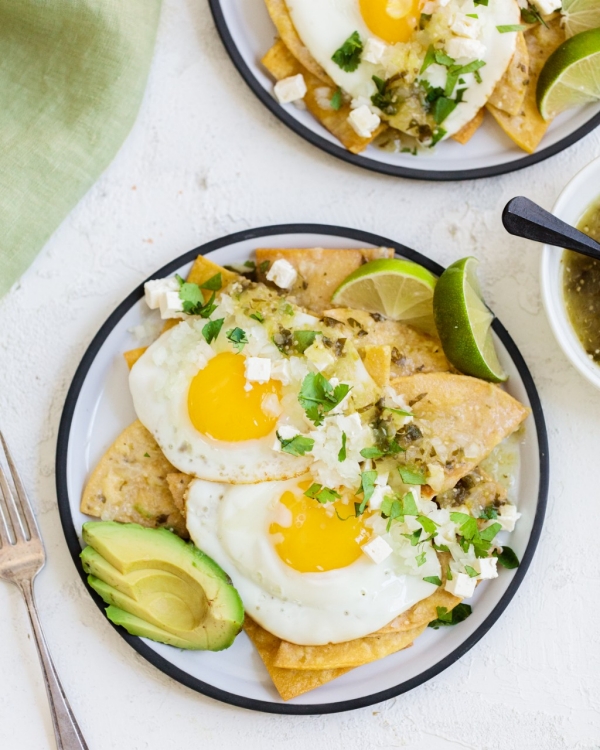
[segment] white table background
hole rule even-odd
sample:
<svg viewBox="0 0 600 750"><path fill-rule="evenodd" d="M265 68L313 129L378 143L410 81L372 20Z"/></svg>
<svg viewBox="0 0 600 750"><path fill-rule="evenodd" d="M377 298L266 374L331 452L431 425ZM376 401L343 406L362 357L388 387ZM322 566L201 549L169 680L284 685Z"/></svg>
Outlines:
<svg viewBox="0 0 600 750"><path fill-rule="evenodd" d="M367 173L321 153L290 132L254 98L230 62L218 38L205 0L165 0L148 90L136 125L110 168L64 222L26 275L0 303L0 420L36 505L49 560L36 582L37 601L50 648L72 706L92 750L162 750L174 748L359 750L363 748L419 750L551 750L600 748L600 557L598 553L600 394L571 368L552 336L541 304L538 278L539 248L505 234L499 216L508 199L523 192L549 209L565 183L600 152L600 131L549 161L511 175L461 184L414 182ZM54 459L57 430L66 391L85 348L106 316L144 277L174 257L210 239L253 226L297 221L330 223L360 228L394 238L446 264L470 253L478 257L486 297L522 350L540 390L550 435L552 472L547 522L530 573L505 614L486 637L460 661L427 684L392 701L346 714L315 717L268 716L222 705L178 685L141 659L110 627L86 593L64 543L56 505ZM8 584L0 583L0 747L4 750L42 750L55 747L41 676L20 593Z"/></svg>

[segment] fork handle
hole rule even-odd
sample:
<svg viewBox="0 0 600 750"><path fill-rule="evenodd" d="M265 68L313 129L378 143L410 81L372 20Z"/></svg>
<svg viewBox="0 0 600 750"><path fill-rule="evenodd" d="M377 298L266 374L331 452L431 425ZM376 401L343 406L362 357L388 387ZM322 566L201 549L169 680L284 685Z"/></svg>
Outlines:
<svg viewBox="0 0 600 750"><path fill-rule="evenodd" d="M33 582L29 580L17 582L25 600L34 635L39 657L44 675L44 680L49 702L57 746L58 750L89 750L69 705L54 666L46 644L36 607L33 594Z"/></svg>

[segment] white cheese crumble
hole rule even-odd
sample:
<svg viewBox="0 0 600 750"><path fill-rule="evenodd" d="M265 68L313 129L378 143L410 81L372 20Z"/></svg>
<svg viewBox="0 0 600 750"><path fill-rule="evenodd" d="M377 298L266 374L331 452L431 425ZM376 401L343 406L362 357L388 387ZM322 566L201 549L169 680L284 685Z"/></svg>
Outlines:
<svg viewBox="0 0 600 750"><path fill-rule="evenodd" d="M339 415L326 417L322 425L313 428L307 435L315 441L310 453L316 459L311 469L315 481L329 487L345 486L353 490L360 484L361 464L364 460L359 451L372 442L371 431L369 427L364 427L357 412L349 416ZM342 444L342 433L346 433L346 459L340 462L338 457Z"/></svg>
<svg viewBox="0 0 600 750"><path fill-rule="evenodd" d="M561 8L562 0L532 0L532 3L542 15L548 15Z"/></svg>
<svg viewBox="0 0 600 750"><path fill-rule="evenodd" d="M349 123L355 132L362 138L370 138L372 134L377 128L381 122L379 116L371 112L367 105L360 105L357 109L353 109L348 118Z"/></svg>
<svg viewBox="0 0 600 750"><path fill-rule="evenodd" d="M379 564L389 557L392 553L393 549L382 536L375 536L367 543L361 546L362 551L376 564Z"/></svg>
<svg viewBox="0 0 600 750"><path fill-rule="evenodd" d="M277 99L282 104L294 102L303 99L307 92L306 84L302 74L297 74L283 79L277 82L274 87L274 92Z"/></svg>
<svg viewBox="0 0 600 750"><path fill-rule="evenodd" d="M257 357L247 357L245 360L245 376L248 382L257 382L263 384L269 381L271 377L271 361L269 358Z"/></svg>
<svg viewBox="0 0 600 750"><path fill-rule="evenodd" d="M453 22L450 27L453 33L460 37L465 37L475 39L479 36L480 30L480 25L478 19L472 18L462 13L457 13Z"/></svg>
<svg viewBox="0 0 600 750"><path fill-rule="evenodd" d="M386 51L386 46L384 42L376 38L368 38L364 46L361 60L375 64L380 63Z"/></svg>
<svg viewBox="0 0 600 750"><path fill-rule="evenodd" d="M463 573L454 573L452 580L447 580L445 584L445 590L457 597L462 598L469 598L474 595L476 584L476 579L472 578L468 575Z"/></svg>
<svg viewBox="0 0 600 750"><path fill-rule="evenodd" d="M146 282L144 286L145 298L146 303L150 309L159 309L161 301L168 291L179 291L179 283L174 276L169 278L157 279Z"/></svg>
<svg viewBox="0 0 600 750"><path fill-rule="evenodd" d="M163 294L160 300L160 313L162 319L181 318L185 318L186 316L183 312L183 302L180 298L179 291L168 291Z"/></svg>
<svg viewBox="0 0 600 750"><path fill-rule="evenodd" d="M320 338L316 340L305 350L304 355L307 360L312 363L319 372L321 372L335 363L335 356L325 347Z"/></svg>
<svg viewBox="0 0 600 750"><path fill-rule="evenodd" d="M288 385L291 381L291 369L288 360L276 360L271 362L271 379L278 380L284 385Z"/></svg>
<svg viewBox="0 0 600 750"><path fill-rule="evenodd" d="M497 566L497 557L488 557L486 558L479 558L474 562L472 566L478 573L478 579L485 580L492 579L498 577Z"/></svg>
<svg viewBox="0 0 600 750"><path fill-rule="evenodd" d="M278 259L271 266L266 276L267 280L272 282L282 289L290 289L297 279L297 271L286 259Z"/></svg>
<svg viewBox="0 0 600 750"><path fill-rule="evenodd" d="M446 43L446 52L449 56L458 61L472 61L478 59L483 59L486 53L486 46L481 42L475 39L469 39L461 37L453 37Z"/></svg>
<svg viewBox="0 0 600 750"><path fill-rule="evenodd" d="M522 514L518 512L516 506L509 504L501 506L498 512L498 517L494 520L502 525L502 530L510 532L514 530L516 522L520 518Z"/></svg>

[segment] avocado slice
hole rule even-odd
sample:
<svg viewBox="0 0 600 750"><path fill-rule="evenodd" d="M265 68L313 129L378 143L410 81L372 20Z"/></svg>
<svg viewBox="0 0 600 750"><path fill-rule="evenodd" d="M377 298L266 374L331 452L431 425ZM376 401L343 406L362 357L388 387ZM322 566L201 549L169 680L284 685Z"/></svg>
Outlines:
<svg viewBox="0 0 600 750"><path fill-rule="evenodd" d="M219 650L229 647L241 629L244 616L242 601L226 573L209 557L168 530L146 528L139 525L100 521L83 524L83 539L89 544L80 555L90 584L110 607L106 612L116 624L122 624L131 633L188 649Z"/></svg>

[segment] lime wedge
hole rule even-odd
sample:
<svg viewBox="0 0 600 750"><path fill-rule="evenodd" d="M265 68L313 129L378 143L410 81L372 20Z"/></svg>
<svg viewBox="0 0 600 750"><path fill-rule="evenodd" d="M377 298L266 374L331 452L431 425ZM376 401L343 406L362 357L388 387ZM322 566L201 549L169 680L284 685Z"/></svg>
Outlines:
<svg viewBox="0 0 600 750"><path fill-rule="evenodd" d="M452 365L462 373L494 382L506 381L507 376L499 362L495 349L490 328L494 316L483 301L476 274L477 260L471 256L451 264L440 278L435 289L433 303L435 322L445 355Z"/></svg>
<svg viewBox="0 0 600 750"><path fill-rule="evenodd" d="M418 264L407 260L393 259L379 259L364 264L345 279L333 294L332 300L336 305L365 310L371 313L378 313L392 320L407 322L431 330L433 319L432 300L437 279L434 275Z"/></svg>
<svg viewBox="0 0 600 750"><path fill-rule="evenodd" d="M597 0L563 0L562 7L562 11L567 37L571 37L581 32L600 27L600 5Z"/></svg>
<svg viewBox="0 0 600 750"><path fill-rule="evenodd" d="M568 108L600 100L600 28L579 33L567 40L548 58L541 72L537 86L537 103L542 117L546 120L550 120Z"/></svg>

